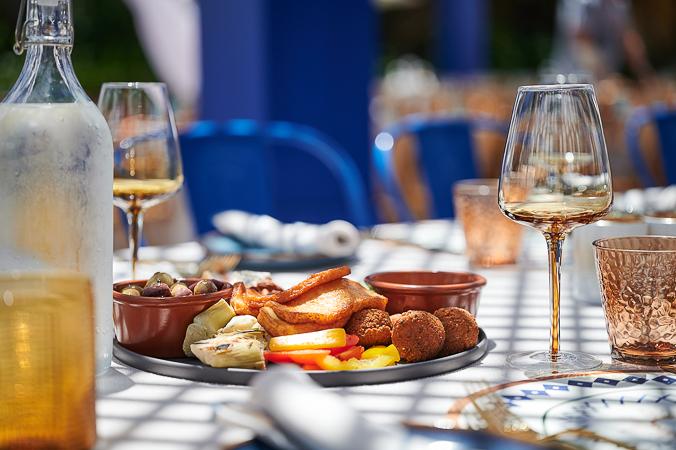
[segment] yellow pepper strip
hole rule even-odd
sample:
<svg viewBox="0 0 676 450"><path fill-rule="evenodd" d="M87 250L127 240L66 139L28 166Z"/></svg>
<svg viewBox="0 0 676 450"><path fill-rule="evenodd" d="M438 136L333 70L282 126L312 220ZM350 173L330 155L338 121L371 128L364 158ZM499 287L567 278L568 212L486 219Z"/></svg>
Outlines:
<svg viewBox="0 0 676 450"><path fill-rule="evenodd" d="M348 367L348 370L354 370L371 369L382 368L390 366L395 364L396 362L395 358L391 355L382 355L372 358L368 359L364 359L358 360L353 358L345 362Z"/></svg>
<svg viewBox="0 0 676 450"><path fill-rule="evenodd" d="M317 359L317 363L321 369L326 370L346 370L344 362L337 358L330 355Z"/></svg>
<svg viewBox="0 0 676 450"><path fill-rule="evenodd" d="M314 332L291 335L274 337L269 341L269 349L274 352L311 349L327 349L346 346L346 333L344 329L340 328L335 328Z"/></svg>
<svg viewBox="0 0 676 450"><path fill-rule="evenodd" d="M381 355L368 359L362 359L360 360L353 358L347 361L342 361L335 357L330 355L328 355L316 361L323 370L351 370L372 369L388 367L396 363L395 358L391 355Z"/></svg>
<svg viewBox="0 0 676 450"><path fill-rule="evenodd" d="M379 346L374 346L367 349L362 353L362 359L369 359L377 356L383 354L383 350L387 349L386 348L386 347L382 345L377 345Z"/></svg>
<svg viewBox="0 0 676 450"><path fill-rule="evenodd" d="M386 347L384 346L375 346L368 349L362 354L361 359L371 359L383 355L391 356L396 362L400 362L400 357L399 353L397 349L394 345L390 345Z"/></svg>

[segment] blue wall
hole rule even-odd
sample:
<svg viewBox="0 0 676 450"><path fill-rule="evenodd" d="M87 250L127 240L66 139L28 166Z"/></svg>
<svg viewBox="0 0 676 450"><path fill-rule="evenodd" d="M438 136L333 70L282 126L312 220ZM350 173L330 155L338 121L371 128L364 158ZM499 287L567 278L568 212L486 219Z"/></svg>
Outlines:
<svg viewBox="0 0 676 450"><path fill-rule="evenodd" d="M436 65L442 75L469 74L484 71L488 68L488 51L490 32L490 21L488 0L435 0L434 6L435 28L435 47Z"/></svg>
<svg viewBox="0 0 676 450"><path fill-rule="evenodd" d="M200 115L202 119L221 120L236 118L249 118L261 120L286 120L313 126L333 138L351 155L361 170L364 182L368 184L369 119L368 115L369 91L375 65L376 17L369 0L200 0L203 29L203 95Z"/></svg>

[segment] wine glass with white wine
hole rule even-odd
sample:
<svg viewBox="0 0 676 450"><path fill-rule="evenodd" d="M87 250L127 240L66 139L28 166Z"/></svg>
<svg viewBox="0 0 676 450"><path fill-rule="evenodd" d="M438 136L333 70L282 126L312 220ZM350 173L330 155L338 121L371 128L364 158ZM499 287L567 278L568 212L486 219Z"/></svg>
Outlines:
<svg viewBox="0 0 676 450"><path fill-rule="evenodd" d="M182 164L176 127L172 108L168 96L166 85L162 83L105 83L102 87L99 99L99 106L112 132L114 148L114 164L113 203L126 212L129 226L129 239L132 279L136 279L136 267L138 260L138 251L142 234L143 214L144 210L160 203L176 193L183 184Z"/></svg>
<svg viewBox="0 0 676 450"><path fill-rule="evenodd" d="M543 233L548 247L551 326L550 350L546 351L525 352L509 355L508 364L515 368L536 373L551 373L592 369L602 362L584 352L560 351L560 278L562 245L567 234L576 227L597 221L609 211L613 197L609 164L599 111L593 87L587 84L525 86L519 88L513 111L502 168L499 191L499 206L505 215L516 222L535 228Z"/></svg>

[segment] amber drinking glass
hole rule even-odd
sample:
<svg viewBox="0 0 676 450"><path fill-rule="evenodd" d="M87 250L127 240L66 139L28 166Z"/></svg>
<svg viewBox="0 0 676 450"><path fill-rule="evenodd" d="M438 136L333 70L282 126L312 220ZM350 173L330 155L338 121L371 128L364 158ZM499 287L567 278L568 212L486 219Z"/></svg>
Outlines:
<svg viewBox="0 0 676 450"><path fill-rule="evenodd" d="M458 181L453 188L454 203L456 217L463 227L466 244L466 254L471 265L485 267L515 263L519 254L521 246L523 227L508 219L502 214L497 204L498 192L498 179L474 179Z"/></svg>
<svg viewBox="0 0 676 450"><path fill-rule="evenodd" d="M87 449L94 447L96 436L95 428L94 335L93 308L90 284L86 276L71 272L25 273L0 274L0 400L0 449Z"/></svg>
<svg viewBox="0 0 676 450"><path fill-rule="evenodd" d="M652 236L605 238L594 242L598 275L602 293L604 310L612 357L626 362L647 364L676 363L676 237Z"/></svg>
<svg viewBox="0 0 676 450"><path fill-rule="evenodd" d="M560 273L563 242L568 233L577 227L597 221L609 211L613 198L609 164L599 111L593 87L587 84L567 85L521 86L518 91L509 130L500 181L498 204L504 214L512 220L534 228L543 233L548 247L551 323L549 351L526 352L509 355L507 361L510 366L535 373L551 373L590 369L599 366L602 361L580 352L560 351Z"/></svg>

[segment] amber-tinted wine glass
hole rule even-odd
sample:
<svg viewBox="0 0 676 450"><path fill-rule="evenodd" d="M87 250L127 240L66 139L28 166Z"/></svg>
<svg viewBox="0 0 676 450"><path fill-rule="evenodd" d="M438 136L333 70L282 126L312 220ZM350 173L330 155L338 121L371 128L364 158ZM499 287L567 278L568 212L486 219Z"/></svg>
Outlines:
<svg viewBox="0 0 676 450"><path fill-rule="evenodd" d="M560 278L562 245L567 234L576 227L596 221L609 212L613 197L609 164L599 111L593 87L587 84L573 85L548 85L520 87L516 98L507 141L499 187L499 206L505 215L516 222L535 228L544 234L548 246L551 326L550 350L511 354L507 363L512 367L532 372L551 373L591 369L601 364L599 360L585 353L560 350Z"/></svg>
<svg viewBox="0 0 676 450"><path fill-rule="evenodd" d="M172 108L168 96L166 85L162 83L107 83L102 86L99 102L99 107L107 121L112 133L114 144L114 166L113 203L126 212L129 225L129 236L132 279L136 279L136 267L141 236L144 209L157 205L177 192L183 184L182 164L176 127Z"/></svg>

